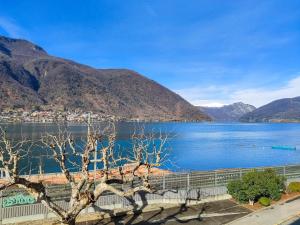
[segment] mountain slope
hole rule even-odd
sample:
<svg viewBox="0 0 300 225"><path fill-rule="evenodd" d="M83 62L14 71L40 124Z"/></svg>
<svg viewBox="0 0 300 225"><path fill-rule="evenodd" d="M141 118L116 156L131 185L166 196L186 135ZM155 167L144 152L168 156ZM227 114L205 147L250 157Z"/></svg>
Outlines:
<svg viewBox="0 0 300 225"><path fill-rule="evenodd" d="M126 118L152 119L159 120L209 120L210 118L179 96L161 85L133 71L125 69L97 69L68 60L55 57L49 55L40 47L27 41L23 40L12 39L0 36L0 111L6 108L19 108L27 110L34 108L39 107L45 110L59 110L72 111L76 110L85 111L91 111L108 115L113 115Z"/></svg>
<svg viewBox="0 0 300 225"><path fill-rule="evenodd" d="M244 115L256 109L254 106L247 104L245 104L241 102L237 102L229 105L227 105L220 107L199 107L203 112L210 116L213 120L218 121L237 121Z"/></svg>
<svg viewBox="0 0 300 225"><path fill-rule="evenodd" d="M294 98L287 98L274 101L255 110L241 117L241 121L244 122L270 122L291 121L300 121L300 97L296 97Z"/></svg>

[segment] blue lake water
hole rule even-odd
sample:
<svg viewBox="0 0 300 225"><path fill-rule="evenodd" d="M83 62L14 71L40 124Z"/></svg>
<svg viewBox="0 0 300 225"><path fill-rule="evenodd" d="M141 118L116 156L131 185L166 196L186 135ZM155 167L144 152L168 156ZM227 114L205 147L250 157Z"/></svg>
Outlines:
<svg viewBox="0 0 300 225"><path fill-rule="evenodd" d="M268 124L222 123L143 123L146 131L167 133L171 138L169 141L171 152L170 160L174 163L165 165L165 168L182 171L183 170L206 170L227 168L240 167L272 166L279 165L296 164L300 163L300 124L285 123L275 124ZM55 132L56 125L50 124L20 124L16 125L5 125L11 135L17 139L21 132L26 136L36 138L42 133L47 132ZM127 140L137 125L136 123L117 123L118 138L120 142ZM79 135L83 135L86 131L86 126L80 125L69 125L70 130ZM281 145L296 146L298 150L277 150L270 147L275 145Z"/></svg>

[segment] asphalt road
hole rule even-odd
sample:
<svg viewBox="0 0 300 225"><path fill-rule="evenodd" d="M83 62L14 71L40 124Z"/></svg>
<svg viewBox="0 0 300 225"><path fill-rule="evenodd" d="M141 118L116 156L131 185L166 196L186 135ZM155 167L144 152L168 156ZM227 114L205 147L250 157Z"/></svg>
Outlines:
<svg viewBox="0 0 300 225"><path fill-rule="evenodd" d="M293 217L286 221L280 224L281 225L300 225L300 216L298 215L294 217Z"/></svg>
<svg viewBox="0 0 300 225"><path fill-rule="evenodd" d="M192 225L196 224L207 225L214 225L225 224L236 219L246 215L251 212L247 209L242 207L228 200L212 202L194 206L187 207L183 206L169 209L161 209L156 211L144 213L137 213L133 215L129 215L116 217L111 219L105 219L100 221L88 223L81 223L80 225L123 225L163 225L177 225L181 224Z"/></svg>
<svg viewBox="0 0 300 225"><path fill-rule="evenodd" d="M300 219L297 220L290 224L291 225L300 225Z"/></svg>

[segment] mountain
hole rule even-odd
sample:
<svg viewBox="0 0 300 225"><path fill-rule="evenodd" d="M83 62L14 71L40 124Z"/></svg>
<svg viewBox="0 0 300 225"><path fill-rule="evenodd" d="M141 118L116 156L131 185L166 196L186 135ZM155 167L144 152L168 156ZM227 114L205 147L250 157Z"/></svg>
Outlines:
<svg viewBox="0 0 300 225"><path fill-rule="evenodd" d="M7 109L19 109L30 110L38 108L45 110L51 110L56 111L60 110L69 111L79 110L84 111L91 111L102 114L108 115L112 115L129 119L132 118L162 120L210 120L210 118L178 95L154 81L147 78L131 70L123 69L97 69L68 60L52 56L40 47L32 43L25 40L15 39L0 36L0 111Z"/></svg>
<svg viewBox="0 0 300 225"><path fill-rule="evenodd" d="M213 120L218 121L237 121L244 115L256 109L254 106L247 104L245 104L241 102L237 102L229 105L227 105L220 107L199 107L203 112L210 116Z"/></svg>
<svg viewBox="0 0 300 225"><path fill-rule="evenodd" d="M293 98L287 98L274 101L255 110L243 116L240 120L243 122L299 122L300 120L300 97L297 97Z"/></svg>

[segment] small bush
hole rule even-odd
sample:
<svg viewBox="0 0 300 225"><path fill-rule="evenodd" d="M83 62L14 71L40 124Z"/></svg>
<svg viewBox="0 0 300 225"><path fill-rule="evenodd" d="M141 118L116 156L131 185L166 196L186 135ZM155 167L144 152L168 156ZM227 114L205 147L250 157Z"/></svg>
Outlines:
<svg viewBox="0 0 300 225"><path fill-rule="evenodd" d="M243 175L241 180L237 180L229 182L227 186L229 194L235 199L240 202L249 202L249 204L258 201L261 197L265 197L269 198L273 200L279 200L284 189L284 184L285 178L277 175L275 170L269 169L265 169L267 170L261 171L253 170Z"/></svg>
<svg viewBox="0 0 300 225"><path fill-rule="evenodd" d="M270 206L271 202L271 200L269 198L265 197L261 197L258 202L263 206Z"/></svg>
<svg viewBox="0 0 300 225"><path fill-rule="evenodd" d="M300 192L300 182L291 182L290 184L289 182L288 189L287 187L288 192L292 193L293 192Z"/></svg>

